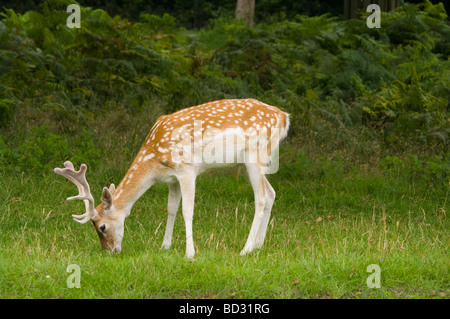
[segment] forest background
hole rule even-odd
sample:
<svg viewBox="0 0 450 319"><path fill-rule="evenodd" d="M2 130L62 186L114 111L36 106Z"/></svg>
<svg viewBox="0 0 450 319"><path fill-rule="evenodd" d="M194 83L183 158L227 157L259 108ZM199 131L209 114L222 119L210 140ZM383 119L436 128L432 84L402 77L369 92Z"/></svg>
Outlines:
<svg viewBox="0 0 450 319"><path fill-rule="evenodd" d="M2 1L0 21L0 148L1 254L0 293L7 297L77 296L92 297L110 296L330 297L385 296L445 297L449 295L447 202L450 183L449 137L450 65L450 26L445 6L439 2L402 3L394 10L381 13L381 28L367 28L365 11L358 19L343 20L343 1L256 1L254 27L234 18L236 1L81 1L81 29L66 27L67 7L73 0L30 1ZM212 172L199 181L195 227L200 262L188 264L184 278L149 287L143 271L141 280L106 293L97 288L106 277L92 275L106 262L92 255L100 255L97 236L90 227L78 228L70 219L70 213L78 213L82 206L63 201L76 190L51 171L67 160L88 165L88 179L97 201L102 187L120 181L158 116L200 103L229 98L255 98L292 114L289 136L280 149L280 170L269 178L278 193L266 246L247 263L238 257L251 221L253 200L250 187L244 181ZM118 256L114 267L128 269L134 258L150 259L156 267L148 271L164 282L163 268L183 263L183 222L177 216L178 238L174 255L158 252L162 237L167 189L158 186L136 206L127 226L123 258ZM83 292L59 288L76 251L79 264L87 263L89 282ZM378 262L385 268L385 290L366 290L366 266ZM229 281L222 282L220 276L192 282L187 274L200 270L212 267ZM249 269L262 266L287 272L281 277L266 273L261 277ZM233 264L228 270L209 264L208 260ZM324 275L324 259L331 270L332 275ZM227 216L217 225L220 214Z"/></svg>

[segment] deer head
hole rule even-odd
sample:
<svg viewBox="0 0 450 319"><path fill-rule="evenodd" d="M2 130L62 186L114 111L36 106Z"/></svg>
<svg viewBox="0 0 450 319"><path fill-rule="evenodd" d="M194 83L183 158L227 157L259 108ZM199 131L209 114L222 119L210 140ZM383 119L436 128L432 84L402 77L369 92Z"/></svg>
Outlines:
<svg viewBox="0 0 450 319"><path fill-rule="evenodd" d="M110 185L109 189L105 187L102 192L101 201L103 202L95 208L94 203L94 199L90 192L90 188L85 175L87 168L86 164L82 164L79 170L75 172L73 164L69 160L64 163L65 168L55 168L54 172L67 178L78 187L79 195L67 198L67 200L84 200L86 212L81 215L72 215L74 221L80 224L84 224L91 220L98 235L103 249L113 251L120 252L124 231L124 218L122 212L116 210L113 204L113 196L115 189L114 183Z"/></svg>

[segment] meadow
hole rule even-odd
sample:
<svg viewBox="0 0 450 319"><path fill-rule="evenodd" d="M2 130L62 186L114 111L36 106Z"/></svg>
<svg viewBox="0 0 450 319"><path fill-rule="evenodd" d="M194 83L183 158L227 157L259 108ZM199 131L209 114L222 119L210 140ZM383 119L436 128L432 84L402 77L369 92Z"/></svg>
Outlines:
<svg viewBox="0 0 450 319"><path fill-rule="evenodd" d="M193 261L185 259L184 223L180 212L176 219L173 247L168 250L160 250L165 229L168 188L163 184L154 185L136 204L126 223L123 251L118 255L102 251L96 234L91 225L78 225L71 220L70 215L82 212L83 204L66 202L65 198L74 194L74 186L52 174L2 176L1 253L0 294L2 298L448 298L449 292L449 221L446 215L448 189L433 189L426 178L411 179L405 163L398 163L391 167L380 163L378 167L350 166L344 162L322 159L310 160L303 154L296 163L303 166L298 176L292 176L289 166L282 166L277 174L269 177L277 195L264 246L246 257L239 255L249 231L254 211L252 189L244 179L229 172L218 172L205 175L198 179L194 223L194 241L197 253ZM66 270L72 263L81 267L81 288L68 288L67 281L70 274ZM98 201L105 174L87 170L94 196ZM366 268L373 264L380 265L380 288L369 288L366 281L371 274ZM117 181L120 175L115 175L110 181Z"/></svg>
<svg viewBox="0 0 450 319"><path fill-rule="evenodd" d="M345 21L331 15L285 17L275 14L266 22L257 23L253 29L225 15L212 19L199 30L180 27L173 16L142 13L139 21L131 21L95 8L82 7L82 29L65 28L67 0L48 0L37 10L20 14L5 8L0 15L0 298L421 298L448 298L450 294L449 221L450 158L449 151L450 25L443 4L405 5L382 16L382 29L368 29L363 18ZM197 181L193 229L196 254L192 261L185 258L185 234L183 217L179 211L175 223L173 244L170 250L161 250L167 216L168 187L158 183L139 199L126 221L121 253L102 252L98 237L91 224L75 224L70 215L83 213L83 203L65 201L78 192L73 184L52 172L69 159L78 168L82 162L88 165L87 178L97 204L103 187L119 183L158 116L217 99L251 97L276 106L291 114L291 128L280 148L280 171L267 177L277 194L263 248L243 257L239 254L247 239L254 212L253 191L245 179L228 170L203 174ZM379 266L380 289L368 284L371 264ZM80 288L69 286L71 265L80 266Z"/></svg>

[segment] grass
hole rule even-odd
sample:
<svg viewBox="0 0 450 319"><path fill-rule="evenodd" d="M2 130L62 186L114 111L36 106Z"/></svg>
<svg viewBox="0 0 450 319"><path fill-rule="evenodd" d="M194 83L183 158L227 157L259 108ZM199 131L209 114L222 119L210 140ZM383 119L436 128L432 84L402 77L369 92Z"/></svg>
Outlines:
<svg viewBox="0 0 450 319"><path fill-rule="evenodd" d="M120 255L102 251L96 234L91 225L77 225L69 216L83 209L83 203L65 202L65 198L77 192L72 184L50 172L46 174L1 174L0 179L1 201L0 298L448 298L450 294L448 248L450 243L448 232L450 224L447 218L448 186L436 187L418 178L414 179L393 169L365 166L343 167L339 161L314 160L306 169L293 171L289 165L282 166L277 174L268 176L277 194L264 247L247 256L239 256L249 232L254 210L252 189L241 176L237 181L233 174L214 173L204 175L198 179L194 220L194 239L196 254L194 260L185 260L184 223L180 211L175 222L173 246L169 251L160 250L165 228L168 190L164 184L153 186L135 205L125 224L125 237ZM87 172L94 196L98 202L102 186L120 179L120 175L110 177L111 181L105 180L105 170L93 167ZM381 270L381 289L370 289L367 285L367 266L378 264ZM69 264L78 264L81 270L81 288L68 288L67 279L70 274L66 270Z"/></svg>

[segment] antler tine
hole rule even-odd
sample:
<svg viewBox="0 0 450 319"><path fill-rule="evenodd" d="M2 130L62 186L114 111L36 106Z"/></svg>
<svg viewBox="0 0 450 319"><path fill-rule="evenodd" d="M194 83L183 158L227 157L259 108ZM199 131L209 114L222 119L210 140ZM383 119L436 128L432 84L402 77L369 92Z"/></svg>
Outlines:
<svg viewBox="0 0 450 319"><path fill-rule="evenodd" d="M73 165L69 160L64 163L65 168L55 168L54 172L67 178L77 186L79 193L78 195L67 198L67 200L83 200L85 204L86 213L81 215L72 215L73 219L77 222L83 224L97 216L97 213L94 207L94 199L90 192L90 188L85 175L87 168L86 164L82 164L77 172L76 172Z"/></svg>
<svg viewBox="0 0 450 319"><path fill-rule="evenodd" d="M80 224L84 224L88 222L88 221L92 219L89 213L87 211L85 214L81 215L72 215L74 221Z"/></svg>

